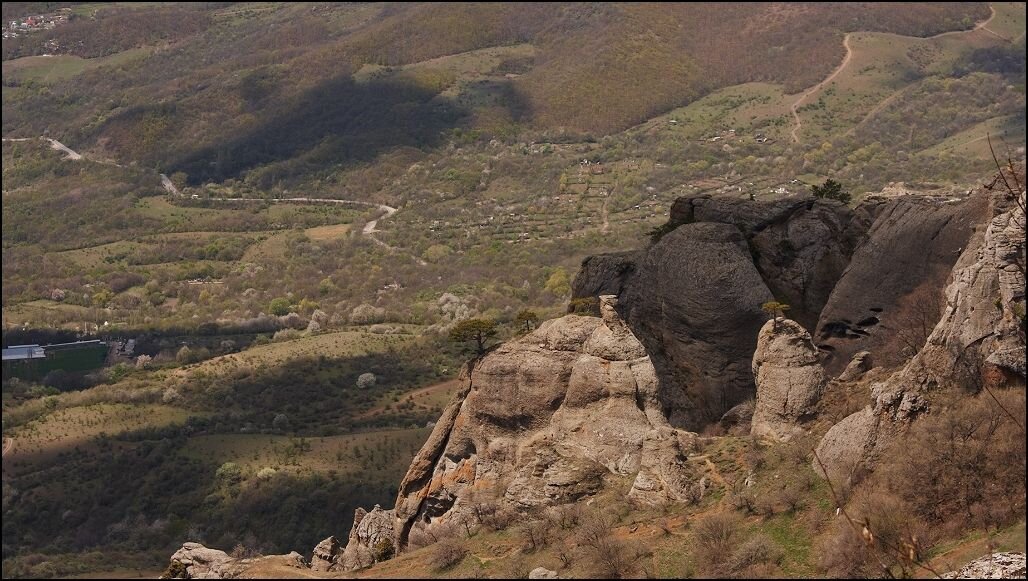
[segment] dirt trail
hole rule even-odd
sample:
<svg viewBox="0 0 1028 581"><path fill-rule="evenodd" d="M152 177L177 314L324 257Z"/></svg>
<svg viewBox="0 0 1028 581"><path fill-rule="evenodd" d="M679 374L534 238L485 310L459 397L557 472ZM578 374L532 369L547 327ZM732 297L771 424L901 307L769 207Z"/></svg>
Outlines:
<svg viewBox="0 0 1028 581"><path fill-rule="evenodd" d="M908 85L897 90L881 101L873 108L854 126L849 129L843 136L852 136L859 128L863 126L878 113L881 111L913 85Z"/></svg>
<svg viewBox="0 0 1028 581"><path fill-rule="evenodd" d="M826 85L832 81L844 70L851 60L853 52L849 43L852 33L848 33L844 36L843 43L846 54L841 64L826 78L806 91L789 107L794 120L794 126L790 133L792 142L799 143L799 133L802 123L797 111L809 97L818 92ZM987 28L987 26L997 15L994 7L990 4L990 17L978 23L970 30L950 31L923 38L923 40L935 39L955 35L968 34L981 30L1008 43L1012 41ZM906 89L905 87L892 94L880 103L855 127L846 132L848 136L858 127L883 108Z"/></svg>
<svg viewBox="0 0 1028 581"><path fill-rule="evenodd" d="M394 247L377 238L374 233L380 232L377 228L379 222L394 215L399 209L387 205L357 200L302 197L280 198L215 198L204 198L208 200L227 202L236 201L282 203L314 203L370 206L375 207L385 214L366 223L361 233L377 244L391 251L405 253L402 249ZM49 142L52 149L65 153L68 160L81 160L87 158L53 138L40 137L38 138L3 138L3 142L22 142L37 139L43 139ZM162 187L170 194L180 197L185 197L166 174L159 174ZM426 266L427 262L412 254L407 253L419 265ZM104 160L90 160L119 167L125 167L119 164Z"/></svg>
<svg viewBox="0 0 1028 581"><path fill-rule="evenodd" d="M609 196L604 199L601 210L602 217L602 221L601 232L606 234L609 230L609 211L608 213Z"/></svg>
<svg viewBox="0 0 1028 581"><path fill-rule="evenodd" d="M13 447L13 442L14 444L13 438L4 438L3 441L2 455L0 457L5 457L10 451Z"/></svg>
<svg viewBox="0 0 1028 581"><path fill-rule="evenodd" d="M394 252L406 253L419 265L424 266L428 263L416 256L386 243L374 235L381 231L376 228L379 222L397 213L399 209L388 205L356 200L329 198L300 197L280 198L264 198L242 197L238 198L218 197L210 197L202 199L220 202L259 202L282 203L313 203L347 205L358 205L375 207L385 214L366 223L362 230L362 235L382 247ZM162 187L170 194L181 197L185 197L165 174L160 174Z"/></svg>
<svg viewBox="0 0 1028 581"><path fill-rule="evenodd" d="M794 120L794 126L790 134L793 142L798 144L799 140L798 133L802 126L800 118L797 111L806 99L823 88L827 84L836 78L846 67L850 61L853 53L849 44L850 32L844 36L843 43L846 53L845 57L839 66L826 78L806 91L789 107Z"/></svg>
<svg viewBox="0 0 1028 581"><path fill-rule="evenodd" d="M977 23L971 30L964 30L950 31L923 38L925 39L934 39L949 36L970 33L979 30L983 30L987 33L997 38L1011 43L1011 40L1004 37L987 28L987 26L997 15L995 8L989 3L990 15L987 19Z"/></svg>

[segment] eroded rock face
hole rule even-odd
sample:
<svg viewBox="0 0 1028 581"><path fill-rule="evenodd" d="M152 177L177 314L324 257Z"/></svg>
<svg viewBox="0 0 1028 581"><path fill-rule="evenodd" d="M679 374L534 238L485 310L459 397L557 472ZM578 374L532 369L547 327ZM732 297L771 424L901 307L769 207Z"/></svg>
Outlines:
<svg viewBox="0 0 1028 581"><path fill-rule="evenodd" d="M166 574L171 578L198 579L221 579L233 577L236 569L233 565L234 559L222 551L208 548L198 543L188 542L172 555L171 564Z"/></svg>
<svg viewBox="0 0 1028 581"><path fill-rule="evenodd" d="M922 345L910 346L911 342L924 341L924 336L916 337L917 327L931 329L940 318L941 297L951 271L972 237L975 227L987 220L988 200L984 195L961 195L940 197L909 195L889 197L872 196L861 204L860 211L874 217L870 230L854 252L845 272L835 286L820 315L814 335L819 346L829 352L825 366L832 375L840 373L857 352L870 351L877 355L878 364L897 365L910 358Z"/></svg>
<svg viewBox="0 0 1028 581"><path fill-rule="evenodd" d="M975 387L973 382L989 381L991 362L1006 360L1011 352L1022 353L1024 348L1019 332L1025 303L1025 242L1025 214L1016 204L997 196L992 201L992 218L985 229L976 233L956 263L945 291L945 306L942 316L920 351L898 371L883 381L872 384L872 401L868 407L846 418L829 430L816 450L824 468L816 462L814 468L833 479L846 478L859 465L868 465L914 419L928 408L927 394L941 386L958 385L966 389ZM1024 386L1023 368L1019 371L1016 365L1008 365L997 380L1008 386Z"/></svg>
<svg viewBox="0 0 1028 581"><path fill-rule="evenodd" d="M751 434L785 441L802 431L801 424L811 418L824 390L827 380L824 370L819 361L819 352L812 342L809 333L797 322L783 318L777 318L766 323L760 331L752 363L753 373L756 383L756 401L752 421Z"/></svg>
<svg viewBox="0 0 1028 581"><path fill-rule="evenodd" d="M1026 575L1026 557L1024 553L1012 552L994 553L975 560L956 571L945 574L941 577L949 579L1024 579Z"/></svg>
<svg viewBox="0 0 1028 581"><path fill-rule="evenodd" d="M695 435L675 430L668 423L659 405L656 374L644 349L617 314L615 297L601 297L602 318L571 315L545 322L532 333L497 348L461 372L465 386L450 403L401 484L395 511L399 546L405 546L411 530L463 522L473 511L469 510L476 494L498 491L498 501L517 509L571 502L599 491L611 473L635 478L630 494L644 500L686 498L693 477L684 462L686 451L693 446Z"/></svg>
<svg viewBox="0 0 1028 581"><path fill-rule="evenodd" d="M379 560L391 557L394 552L395 534L395 516L393 510L385 510L377 505L369 512L361 508L356 509L354 520L346 547L339 556L337 560L343 570L352 571L369 567Z"/></svg>
<svg viewBox="0 0 1028 581"><path fill-rule="evenodd" d="M868 220L857 220L845 205L801 195L768 201L699 195L680 198L674 203L668 225L670 232L648 249L635 253L594 256L586 260L573 286L575 298L595 295L598 289L621 289L623 317L649 353L660 379L659 403L672 425L693 430L717 420L732 407L752 397L754 389L751 361L757 335L766 318L759 305L774 298L790 303L797 320L813 325L837 280L842 275L854 246L866 230Z"/></svg>
<svg viewBox="0 0 1028 581"><path fill-rule="evenodd" d="M335 571L338 565L337 559L341 551L341 546L338 541L333 535L318 544L313 551L311 562L311 569L315 571Z"/></svg>

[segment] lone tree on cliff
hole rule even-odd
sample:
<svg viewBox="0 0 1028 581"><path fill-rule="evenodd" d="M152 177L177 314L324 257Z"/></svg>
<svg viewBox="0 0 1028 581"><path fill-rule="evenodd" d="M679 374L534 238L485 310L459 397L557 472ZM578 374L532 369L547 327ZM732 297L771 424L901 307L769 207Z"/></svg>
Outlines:
<svg viewBox="0 0 1028 581"><path fill-rule="evenodd" d="M811 186L811 193L815 198L836 200L845 203L851 202L851 195L847 192L843 191L841 183L829 178L821 185L815 185Z"/></svg>
<svg viewBox="0 0 1028 581"><path fill-rule="evenodd" d="M784 313L792 307L787 304L776 301L770 301L762 304L761 308L771 316L773 323L773 332L777 332L777 318L780 316L784 317Z"/></svg>
<svg viewBox="0 0 1028 581"><path fill-rule="evenodd" d="M475 343L478 355L483 355L485 352L485 345L487 340L496 334L496 323L492 319L484 318L475 318L473 319L467 319L458 323L450 330L449 337L451 341L458 342L464 342L471 341Z"/></svg>

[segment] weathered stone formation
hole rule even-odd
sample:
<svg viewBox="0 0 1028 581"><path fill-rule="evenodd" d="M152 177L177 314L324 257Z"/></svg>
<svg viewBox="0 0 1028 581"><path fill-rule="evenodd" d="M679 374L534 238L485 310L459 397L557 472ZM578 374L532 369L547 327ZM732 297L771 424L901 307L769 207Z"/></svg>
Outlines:
<svg viewBox="0 0 1028 581"><path fill-rule="evenodd" d="M429 529L448 523L460 526L472 517L476 495L492 495L495 501L516 509L572 502L601 490L610 474L633 479L629 494L643 501L687 498L695 476L686 466L685 453L693 447L695 435L670 427L659 405L656 375L643 347L619 317L616 297L602 296L600 318L571 315L546 322L530 334L504 344L464 369L461 377L464 384L444 413L403 479L395 509L398 547L405 547L412 529Z"/></svg>
<svg viewBox="0 0 1028 581"><path fill-rule="evenodd" d="M869 351L861 351L856 353L843 371L838 377L838 381L854 381L860 378L873 367L873 359Z"/></svg>
<svg viewBox="0 0 1028 581"><path fill-rule="evenodd" d="M970 562L959 570L941 575L947 579L1024 579L1026 575L1026 554L1017 552L1006 552L990 554Z"/></svg>
<svg viewBox="0 0 1028 581"><path fill-rule="evenodd" d="M775 298L792 304L791 316L812 325L844 269L861 230L852 226L852 212L840 203L818 200L806 195L765 202L702 195L681 198L673 204L666 234L648 249L635 253L595 256L586 260L573 285L574 297L586 297L600 289L621 294L625 320L649 352L660 380L659 401L672 426L694 429L718 420L724 412L754 395L751 361L758 332L767 319L759 305Z"/></svg>
<svg viewBox="0 0 1028 581"><path fill-rule="evenodd" d="M784 441L803 431L801 424L812 418L827 382L825 372L819 361L819 352L812 342L809 333L797 322L783 318L777 318L766 323L759 333L752 363L756 386L756 401L752 419L751 434Z"/></svg>
<svg viewBox="0 0 1028 581"><path fill-rule="evenodd" d="M236 559L222 551L208 548L198 543L186 543L172 555L168 568L160 578L165 579L227 579L252 576L248 572L258 568L267 575L270 571L270 578L285 576L292 576L291 569L306 569L308 565L299 553L293 552L286 555L279 555L246 559Z"/></svg>
<svg viewBox="0 0 1028 581"><path fill-rule="evenodd" d="M971 382L984 382L996 385L1024 386L1024 339L1020 336L1025 306L1025 216L1020 207L998 196L992 200L992 218L985 229L977 231L956 263L945 291L945 307L941 319L931 333L922 349L903 367L884 381L873 384L871 404L832 427L818 446L817 453L826 470L815 463L815 468L834 480L845 481L857 466L868 464L908 423L929 407L925 395L940 386Z"/></svg>
<svg viewBox="0 0 1028 581"><path fill-rule="evenodd" d="M917 351L904 352L904 342L912 340L903 328L918 315L931 330L941 313L925 297L941 296L947 276L970 239L975 226L987 221L987 196L948 192L920 196L899 190L872 196L852 210L838 203L800 195L766 202L705 195L682 197L674 203L664 237L640 252L595 256L586 260L573 285L574 298L588 297L602 290L621 295L625 320L649 352L660 380L659 401L672 426L695 430L720 418L723 413L754 395L755 385L751 366L753 345L766 318L759 305L773 298L791 305L790 317L811 329L829 375L839 375L857 352L868 351L878 365L900 365ZM993 358L1009 369L1015 359L1000 353ZM861 370L857 366L846 378L851 379Z"/></svg>
<svg viewBox="0 0 1028 581"><path fill-rule="evenodd" d="M376 562L390 558L395 552L394 544L395 532L394 526L395 518L393 510L384 510L377 504L369 513L360 507L356 510L354 520L346 547L339 557L338 562L343 570L351 571L369 567Z"/></svg>
<svg viewBox="0 0 1028 581"><path fill-rule="evenodd" d="M976 227L987 221L988 196L976 194L969 196L926 196L920 195L872 196L863 201L857 212L875 217L863 241L855 251L844 274L835 286L821 313L813 334L819 347L827 352L826 369L833 375L839 374L857 352L868 351L874 354L878 365L899 365L911 358L920 346L910 347L912 327L932 328L941 314L943 289L962 251L967 247Z"/></svg>
<svg viewBox="0 0 1028 581"><path fill-rule="evenodd" d="M312 570L322 572L334 571L338 569L338 558L341 553L341 546L338 541L333 535L318 544L313 551L310 565Z"/></svg>
<svg viewBox="0 0 1028 581"><path fill-rule="evenodd" d="M227 578L228 565L234 560L223 551L208 548L198 543L188 542L172 555L170 565L165 574L165 578L199 579L214 579Z"/></svg>

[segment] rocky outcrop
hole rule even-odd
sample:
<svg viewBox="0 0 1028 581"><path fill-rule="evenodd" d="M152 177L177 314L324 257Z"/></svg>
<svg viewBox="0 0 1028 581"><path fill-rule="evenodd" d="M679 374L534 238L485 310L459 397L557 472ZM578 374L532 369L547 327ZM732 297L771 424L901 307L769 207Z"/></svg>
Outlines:
<svg viewBox="0 0 1028 581"><path fill-rule="evenodd" d="M233 577L236 569L233 565L235 560L223 551L208 548L198 543L188 542L172 555L170 564L164 578L198 579L221 579Z"/></svg>
<svg viewBox="0 0 1028 581"><path fill-rule="evenodd" d="M1024 386L1023 368L1011 364L992 374L995 362L1004 361L1023 353L1023 315L1025 307L1025 216L1022 207L997 195L991 201L991 219L985 229L975 234L957 261L945 290L945 306L941 318L918 353L898 371L883 381L872 384L871 404L832 427L818 446L815 468L834 480L845 480L858 466L867 465L914 419L928 408L930 394L941 386L959 386L972 392L991 378L1005 385Z"/></svg>
<svg viewBox="0 0 1028 581"><path fill-rule="evenodd" d="M528 576L529 579L558 579L559 577L556 571L550 570L543 567L537 567L530 572Z"/></svg>
<svg viewBox="0 0 1028 581"><path fill-rule="evenodd" d="M318 544L313 551L310 565L312 570L317 571L335 571L338 565L338 558L341 552L341 545L333 535Z"/></svg>
<svg viewBox="0 0 1028 581"><path fill-rule="evenodd" d="M1024 553L1012 552L994 553L975 560L956 571L941 576L947 579L1024 579L1026 575L1026 557Z"/></svg>
<svg viewBox="0 0 1028 581"><path fill-rule="evenodd" d="M988 198L982 194L968 196L960 194L941 196L901 195L888 197L873 196L862 202L859 212L874 217L870 229L856 250L821 311L814 334L819 347L827 352L826 367L831 374L839 374L858 351L869 351L876 354L879 364L898 365L912 357L926 337L923 333L935 325L941 314L941 297L948 278L962 252L967 248L976 226L987 220Z"/></svg>
<svg viewBox="0 0 1028 581"><path fill-rule="evenodd" d="M277 578L294 576L294 569L306 569L308 565L299 553L294 552L284 555L239 559L231 557L222 551L208 548L198 543L186 543L172 556L168 567L162 575L161 579L224 579L260 577Z"/></svg>
<svg viewBox="0 0 1028 581"><path fill-rule="evenodd" d="M395 515L393 510L384 510L378 504L369 512L359 507L356 511L346 547L337 560L343 570L352 571L368 567L379 561L391 558L395 552Z"/></svg>
<svg viewBox="0 0 1028 581"><path fill-rule="evenodd" d="M600 299L602 318L571 315L546 322L530 334L502 345L462 371L464 385L445 411L402 482L395 510L399 547L405 547L411 531L455 524L459 526L474 517L476 497L486 495L515 510L571 502L601 490L611 475L630 477L634 483L628 493L643 500L686 499L693 476L684 462L686 452L693 447L695 435L673 429L663 414L658 395L656 374L644 348L616 313L617 299L606 295Z"/></svg>
<svg viewBox="0 0 1028 581"><path fill-rule="evenodd" d="M860 378L873 367L873 361L870 351L860 351L854 355L838 378L839 381L854 381Z"/></svg>
<svg viewBox="0 0 1028 581"><path fill-rule="evenodd" d="M751 358L758 331L767 319L759 305L774 298L793 304L792 315L813 325L863 230L854 227L852 212L843 205L802 195L763 202L705 195L682 197L674 203L664 237L640 253L596 256L586 260L573 286L575 298L589 296L597 289L614 288L621 289L623 317L649 353L660 380L659 401L672 426L694 429L718 420L731 407L754 396Z"/></svg>
<svg viewBox="0 0 1028 581"><path fill-rule="evenodd" d="M825 373L819 361L819 352L812 342L809 333L797 322L783 318L776 318L767 322L760 331L752 362L753 373L756 383L756 400L752 421L751 433L755 436L772 438L778 440L787 440L802 431L801 424L812 418L817 403L820 399L827 381Z"/></svg>

